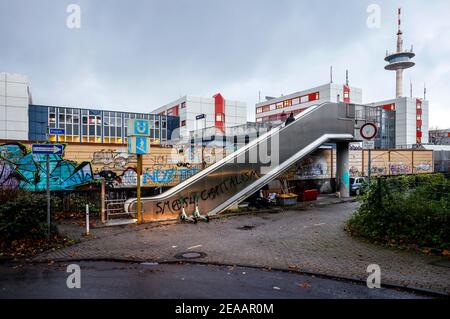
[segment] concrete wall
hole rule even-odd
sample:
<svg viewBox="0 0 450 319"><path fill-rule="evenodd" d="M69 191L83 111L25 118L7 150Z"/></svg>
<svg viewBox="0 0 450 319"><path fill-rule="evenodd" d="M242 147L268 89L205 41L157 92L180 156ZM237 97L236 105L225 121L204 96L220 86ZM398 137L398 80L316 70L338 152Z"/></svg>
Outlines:
<svg viewBox="0 0 450 319"><path fill-rule="evenodd" d="M28 93L28 80L26 76L16 74L0 73L0 139L13 140L28 140L28 104L29 100Z"/></svg>

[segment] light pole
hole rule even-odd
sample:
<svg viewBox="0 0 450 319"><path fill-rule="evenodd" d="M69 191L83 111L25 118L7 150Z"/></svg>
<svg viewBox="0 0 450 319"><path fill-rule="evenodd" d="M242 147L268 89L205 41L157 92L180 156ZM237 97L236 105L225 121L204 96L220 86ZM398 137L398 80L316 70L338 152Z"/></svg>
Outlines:
<svg viewBox="0 0 450 319"><path fill-rule="evenodd" d="M202 130L202 137L201 154L201 165L202 171L205 167L204 156L204 131L206 128L206 118L205 114L200 114L196 116L196 120L199 121L197 120L203 119L204 121L204 126Z"/></svg>

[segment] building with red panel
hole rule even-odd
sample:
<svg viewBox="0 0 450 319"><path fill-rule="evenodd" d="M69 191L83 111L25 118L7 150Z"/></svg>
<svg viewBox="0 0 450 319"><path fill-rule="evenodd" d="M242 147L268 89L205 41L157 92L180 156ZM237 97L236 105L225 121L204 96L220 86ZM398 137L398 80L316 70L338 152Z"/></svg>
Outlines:
<svg viewBox="0 0 450 319"><path fill-rule="evenodd" d="M368 104L372 106L377 106L385 110L391 110L395 111L395 148L409 148L429 143L428 137L429 105L428 101L420 98L410 97L399 97L399 98L372 103Z"/></svg>
<svg viewBox="0 0 450 319"><path fill-rule="evenodd" d="M330 83L324 85L301 91L275 98L267 97L266 101L256 104L255 108L256 116L256 122L262 123L266 122L270 122L274 124L282 123L291 112L295 115L301 112L311 106L327 102L344 102L358 104L362 104L362 89L340 84Z"/></svg>
<svg viewBox="0 0 450 319"><path fill-rule="evenodd" d="M152 113L157 114L179 116L180 120L180 129L179 133L181 138L189 136L190 132L208 128L215 127L218 133L223 133L226 128L242 125L247 123L247 111L245 102L225 99L219 92L210 98L189 96L185 96L156 109Z"/></svg>

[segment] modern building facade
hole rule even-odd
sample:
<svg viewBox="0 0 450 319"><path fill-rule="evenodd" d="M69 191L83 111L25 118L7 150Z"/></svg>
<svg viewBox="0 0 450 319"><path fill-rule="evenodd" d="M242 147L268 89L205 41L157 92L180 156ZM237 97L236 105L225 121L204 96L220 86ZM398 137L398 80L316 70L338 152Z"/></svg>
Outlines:
<svg viewBox="0 0 450 319"><path fill-rule="evenodd" d="M255 107L256 117L256 122L260 123L264 122L281 123L291 112L295 115L301 112L310 106L320 104L326 102L343 102L357 104L362 104L362 89L334 83L330 83L276 98L270 98L262 103L257 103Z"/></svg>
<svg viewBox="0 0 450 319"><path fill-rule="evenodd" d="M109 144L127 144L127 121L130 119L148 119L150 122L150 135L151 143L157 144L167 142L174 130L178 127L179 121L178 117L157 115L152 114L123 112L93 109L86 109L55 106L29 105L29 133L28 140L33 141L43 141L47 140L47 128L59 128L64 129L64 135L48 135L48 140L54 142L96 143Z"/></svg>
<svg viewBox="0 0 450 319"><path fill-rule="evenodd" d="M371 103L368 105L376 106L386 110L390 110L395 111L395 148L409 148L428 143L429 101L419 98L401 97L399 98Z"/></svg>
<svg viewBox="0 0 450 319"><path fill-rule="evenodd" d="M225 99L219 92L211 98L206 98L189 96L185 96L152 111L153 114L172 116L178 116L180 120L180 129L179 134L180 138L185 138L189 136L189 132L199 130L210 127L214 127L221 131L225 131L226 128L246 124L247 120L246 107L246 103L244 102Z"/></svg>
<svg viewBox="0 0 450 319"><path fill-rule="evenodd" d="M179 127L179 118L175 116L158 115L145 113L138 113L111 111L107 110L75 108L59 106L36 105L32 103L31 96L29 92L28 80L26 76L16 74L0 73L0 140L11 141L50 141L82 143L127 144L127 119L150 119L151 142L156 144L168 142L173 131ZM64 135L52 135L48 134L50 128L57 128L64 129Z"/></svg>
<svg viewBox="0 0 450 319"><path fill-rule="evenodd" d="M28 80L26 76L17 74L0 73L0 139L24 140L28 140L28 109L29 101Z"/></svg>

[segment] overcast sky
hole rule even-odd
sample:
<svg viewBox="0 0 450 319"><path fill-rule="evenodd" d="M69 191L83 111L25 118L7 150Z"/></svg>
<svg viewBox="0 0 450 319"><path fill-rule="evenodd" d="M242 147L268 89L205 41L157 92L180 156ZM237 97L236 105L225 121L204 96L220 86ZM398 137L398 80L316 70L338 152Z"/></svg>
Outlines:
<svg viewBox="0 0 450 319"><path fill-rule="evenodd" d="M406 48L414 45L416 66L404 72L404 92L409 95L409 80L413 80L414 96L422 97L424 83L426 83L430 105L430 126L450 127L450 1L405 1L343 0L339 1L199 0L156 1L94 0L87 1L41 0L0 0L0 71L28 75L34 103L54 105L148 112L183 95L210 97L219 91L227 98L247 102L249 120L254 120L254 105L258 100L258 90L264 96L279 96L329 82L329 66L333 65L335 82L345 83L345 70L349 69L350 85L363 88L363 102L371 102L395 97L395 73L384 70L384 58L386 50L393 51L395 47L396 19L396 8L401 5L403 14L402 23ZM81 9L81 29L67 29L67 5L77 3ZM369 15L366 8L372 3L381 5L381 28L368 28L366 21Z"/></svg>

